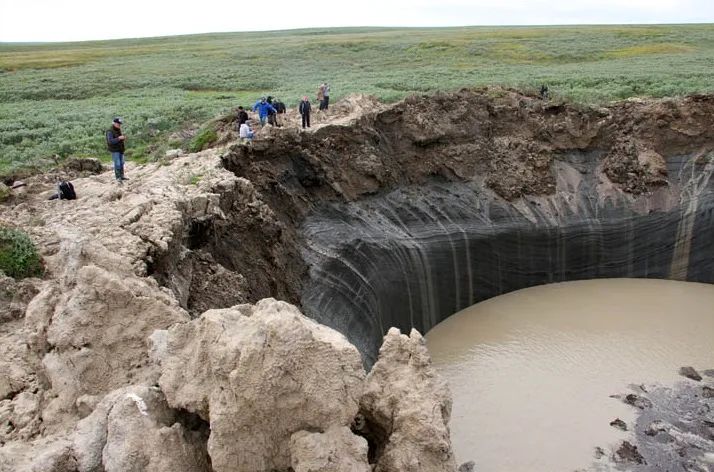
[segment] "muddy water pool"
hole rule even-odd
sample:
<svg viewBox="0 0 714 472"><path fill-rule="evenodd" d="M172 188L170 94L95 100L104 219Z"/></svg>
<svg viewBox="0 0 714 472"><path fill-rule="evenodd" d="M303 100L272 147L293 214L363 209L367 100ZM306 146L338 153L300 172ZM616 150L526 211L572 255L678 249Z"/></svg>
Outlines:
<svg viewBox="0 0 714 472"><path fill-rule="evenodd" d="M426 336L436 369L448 380L454 400L451 424L451 435L458 461L475 460L477 471L568 471L591 468L595 446L605 447L627 438L629 434L609 426L610 421L619 417L629 424L636 415L631 407L609 396L629 392L628 387L634 384L658 383L669 384L683 380L677 373L684 364L703 369L714 367L714 286L705 284L635 279L607 279L562 283L530 288L491 299L457 313L435 327Z"/></svg>

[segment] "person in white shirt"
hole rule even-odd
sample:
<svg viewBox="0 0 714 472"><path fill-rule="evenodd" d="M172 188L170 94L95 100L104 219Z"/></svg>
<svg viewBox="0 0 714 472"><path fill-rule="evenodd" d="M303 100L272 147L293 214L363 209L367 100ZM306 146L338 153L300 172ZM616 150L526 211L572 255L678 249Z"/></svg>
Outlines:
<svg viewBox="0 0 714 472"><path fill-rule="evenodd" d="M239 135L241 142L250 142L254 137L254 133L250 126L249 122L244 122L240 127L239 131Z"/></svg>

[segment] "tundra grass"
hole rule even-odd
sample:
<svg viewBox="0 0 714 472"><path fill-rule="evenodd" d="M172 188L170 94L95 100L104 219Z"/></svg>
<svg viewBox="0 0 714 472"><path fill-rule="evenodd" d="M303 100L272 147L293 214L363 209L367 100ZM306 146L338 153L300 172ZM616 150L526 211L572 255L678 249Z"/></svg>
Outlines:
<svg viewBox="0 0 714 472"><path fill-rule="evenodd" d="M353 28L300 30L277 32L216 34L92 42L39 44L0 44L0 173L6 175L26 166L42 166L50 156L105 156L103 133L114 115L124 117L129 157L142 160L175 130L197 125L238 105L250 106L261 95L274 95L293 107L304 94L314 98L318 82L329 81L333 100L354 92L372 94L390 103L410 94L488 85L497 85L533 88L547 83L555 95L576 102L601 103L635 96L662 97L714 91L714 25L666 25L654 26L483 27L416 29L394 28Z"/></svg>

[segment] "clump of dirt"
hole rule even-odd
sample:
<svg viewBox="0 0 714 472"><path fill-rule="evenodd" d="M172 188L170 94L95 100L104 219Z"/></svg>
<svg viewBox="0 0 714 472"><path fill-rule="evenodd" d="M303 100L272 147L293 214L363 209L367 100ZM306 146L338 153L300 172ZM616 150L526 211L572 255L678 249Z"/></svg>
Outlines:
<svg viewBox="0 0 714 472"><path fill-rule="evenodd" d="M494 158L489 161L489 176L486 181L487 185L500 195L509 200L517 198L527 194L548 194L553 193L555 186L555 179L551 167L553 160L553 153L549 152L532 142L520 140L512 140L508 138L497 138L500 142L494 153Z"/></svg>
<svg viewBox="0 0 714 472"><path fill-rule="evenodd" d="M658 186L667 185L667 171L665 159L653 149L647 149L627 138L614 144L609 153L605 158L603 164L606 175L614 182L620 185L624 191L634 194L642 194Z"/></svg>

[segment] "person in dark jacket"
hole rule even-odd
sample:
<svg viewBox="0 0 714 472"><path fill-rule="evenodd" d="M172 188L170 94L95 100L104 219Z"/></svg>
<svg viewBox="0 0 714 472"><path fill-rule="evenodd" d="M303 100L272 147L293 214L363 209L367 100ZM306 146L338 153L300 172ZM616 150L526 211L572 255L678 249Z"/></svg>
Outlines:
<svg viewBox="0 0 714 472"><path fill-rule="evenodd" d="M107 147L111 154L114 167L115 179L120 183L125 180L129 180L124 175L124 163L125 137L121 129L123 123L122 119L117 117L113 119L112 127L106 132Z"/></svg>
<svg viewBox="0 0 714 472"><path fill-rule="evenodd" d="M285 104L281 101L279 99L275 98L272 104L275 109L276 109L277 113L276 117L275 118L276 124L278 127L282 126L279 119L279 115L287 113L286 112L286 108Z"/></svg>
<svg viewBox="0 0 714 472"><path fill-rule="evenodd" d="M249 117L247 113L242 106L238 106L238 119L237 126L240 131L240 126L248 121Z"/></svg>
<svg viewBox="0 0 714 472"><path fill-rule="evenodd" d="M310 127L310 116L311 106L307 96L304 96L302 100L299 105L299 112L302 118L302 128L305 129Z"/></svg>
<svg viewBox="0 0 714 472"><path fill-rule="evenodd" d="M273 108L272 110L268 110L268 123L273 126L278 126L277 121L277 109L275 109L275 108L272 96L268 96L266 100L268 104L270 104Z"/></svg>
<svg viewBox="0 0 714 472"><path fill-rule="evenodd" d="M278 114L285 114L286 112L286 107L284 103L278 99L276 98L273 103L274 108L276 109Z"/></svg>
<svg viewBox="0 0 714 472"><path fill-rule="evenodd" d="M267 101L266 97L262 97L253 107L253 111L257 111L259 115L261 126L262 127L264 126L269 115L270 110L275 111L274 107L269 103Z"/></svg>

